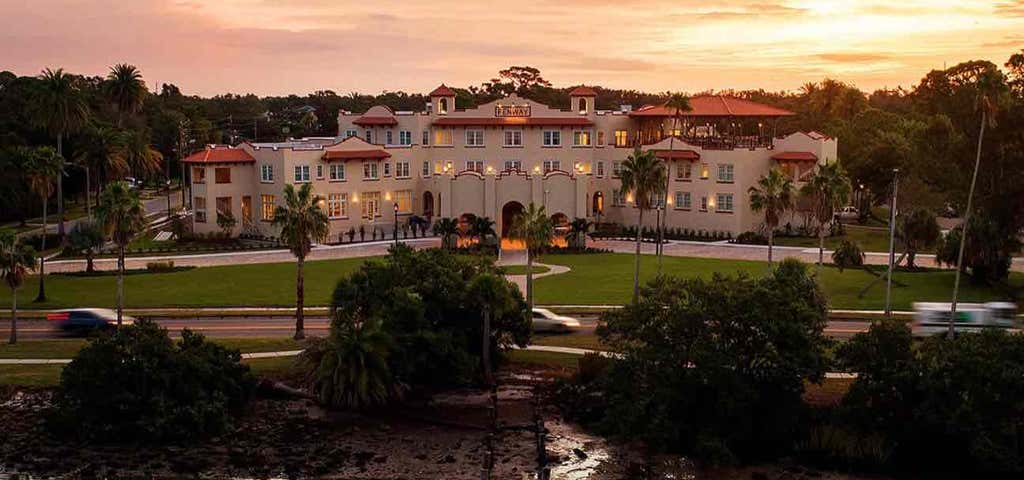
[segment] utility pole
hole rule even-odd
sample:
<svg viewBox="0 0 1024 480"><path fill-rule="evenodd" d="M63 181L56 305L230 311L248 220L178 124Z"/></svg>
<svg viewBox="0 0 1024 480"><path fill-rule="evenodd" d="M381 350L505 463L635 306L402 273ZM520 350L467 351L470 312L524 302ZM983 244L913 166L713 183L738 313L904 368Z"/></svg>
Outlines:
<svg viewBox="0 0 1024 480"><path fill-rule="evenodd" d="M892 278L894 267L895 239L896 218L899 168L893 170L893 179L889 218L890 235L887 278L885 308L885 315L888 319L892 317L891 298Z"/></svg>

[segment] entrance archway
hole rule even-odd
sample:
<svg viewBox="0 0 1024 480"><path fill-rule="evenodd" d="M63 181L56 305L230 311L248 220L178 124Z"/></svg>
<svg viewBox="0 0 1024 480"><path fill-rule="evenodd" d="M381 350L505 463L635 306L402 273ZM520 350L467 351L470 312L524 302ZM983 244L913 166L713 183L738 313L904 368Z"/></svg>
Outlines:
<svg viewBox="0 0 1024 480"><path fill-rule="evenodd" d="M425 191L423 195L423 216L429 220L433 217L434 211L434 199L433 194L429 191Z"/></svg>
<svg viewBox="0 0 1024 480"><path fill-rule="evenodd" d="M515 216L523 212L524 206L520 202L514 201L510 201L503 206L501 220L501 236L504 238L508 237L509 231L513 223Z"/></svg>

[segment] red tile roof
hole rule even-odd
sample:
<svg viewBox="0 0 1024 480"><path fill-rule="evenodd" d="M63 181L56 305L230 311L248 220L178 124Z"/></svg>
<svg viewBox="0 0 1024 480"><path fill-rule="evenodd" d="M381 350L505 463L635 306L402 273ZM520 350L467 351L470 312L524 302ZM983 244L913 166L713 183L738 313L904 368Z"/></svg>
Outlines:
<svg viewBox="0 0 1024 480"><path fill-rule="evenodd" d="M381 159L390 158L392 155L381 149L374 150L358 150L336 151L326 151L323 157L325 161L339 160L374 159Z"/></svg>
<svg viewBox="0 0 1024 480"><path fill-rule="evenodd" d="M595 90L589 87L585 86L579 86L571 90L569 94L571 96L583 96L587 97L596 96L597 94Z"/></svg>
<svg viewBox="0 0 1024 480"><path fill-rule="evenodd" d="M397 125L397 120L393 117L374 117L362 116L353 121L354 124L363 126L382 125Z"/></svg>
<svg viewBox="0 0 1024 480"><path fill-rule="evenodd" d="M748 116L759 117L772 117L791 116L796 114L786 110L738 98L716 95L707 95L689 98L691 110L681 112L682 116L696 117L701 116L722 116L727 117L731 116L738 117ZM631 112L630 117L661 116L674 116L674 109L663 104L661 105L647 105Z"/></svg>
<svg viewBox="0 0 1024 480"><path fill-rule="evenodd" d="M700 156L698 153L692 150L654 150L658 158L666 159L689 160L699 160Z"/></svg>
<svg viewBox="0 0 1024 480"><path fill-rule="evenodd" d="M810 161L817 162L818 158L813 152L788 151L777 153L770 158L777 161Z"/></svg>
<svg viewBox="0 0 1024 480"><path fill-rule="evenodd" d="M540 117L448 117L435 120L433 124L439 126L589 126L594 123L585 118L573 117L548 117L544 118Z"/></svg>
<svg viewBox="0 0 1024 480"><path fill-rule="evenodd" d="M456 96L456 92L451 89L442 83L440 86L435 89L431 92L430 92L429 96L433 97L440 96Z"/></svg>
<svg viewBox="0 0 1024 480"><path fill-rule="evenodd" d="M198 152L194 153L183 160L186 163L249 163L256 161L246 150L240 148L223 145L211 145Z"/></svg>

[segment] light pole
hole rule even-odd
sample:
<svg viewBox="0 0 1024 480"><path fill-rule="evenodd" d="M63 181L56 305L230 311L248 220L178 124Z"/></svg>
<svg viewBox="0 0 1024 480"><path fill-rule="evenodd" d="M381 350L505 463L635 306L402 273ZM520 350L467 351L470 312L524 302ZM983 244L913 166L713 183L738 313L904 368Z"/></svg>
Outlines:
<svg viewBox="0 0 1024 480"><path fill-rule="evenodd" d="M890 237L889 248L887 281L885 307L885 316L891 318L892 314L891 305L891 295L892 277L894 268L895 238L895 228L897 204L898 180L899 169L893 169L893 180L891 200L889 216Z"/></svg>
<svg viewBox="0 0 1024 480"><path fill-rule="evenodd" d="M394 234L393 232L394 243L397 248L398 244L398 217L399 207L396 201L393 205L394 215Z"/></svg>

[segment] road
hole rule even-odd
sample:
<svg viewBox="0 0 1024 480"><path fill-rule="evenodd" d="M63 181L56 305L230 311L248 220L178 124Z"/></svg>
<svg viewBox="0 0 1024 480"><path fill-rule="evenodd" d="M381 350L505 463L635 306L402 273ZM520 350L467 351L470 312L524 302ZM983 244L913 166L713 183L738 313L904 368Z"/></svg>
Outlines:
<svg viewBox="0 0 1024 480"><path fill-rule="evenodd" d="M174 337L180 335L181 330L186 327L210 337L233 338L277 338L290 337L294 331L294 318L280 317L239 317L217 318L158 318L157 322L168 329ZM19 330L19 339L38 339L57 338L61 336L45 320L22 321ZM836 321L830 321L825 331L828 336L840 339L846 339L857 333L866 331L870 323L858 321ZM309 336L325 336L328 330L329 324L327 317L315 316L305 318L305 328ZM577 316L582 325L581 329L567 335L594 335L598 317L594 315ZM7 338L8 325L3 325L1 338Z"/></svg>
<svg viewBox="0 0 1024 480"><path fill-rule="evenodd" d="M167 199L166 195L149 191L148 193L155 196L142 201L147 216L159 212L166 212L167 206ZM55 233L58 229L57 216L55 212L51 212L48 217L47 228L48 232ZM176 190L171 192L171 205L172 209L179 209L181 206L181 190ZM65 231L70 231L75 224L87 218L83 216L65 220ZM19 233L18 236L22 237L37 234L42 231L42 226Z"/></svg>

